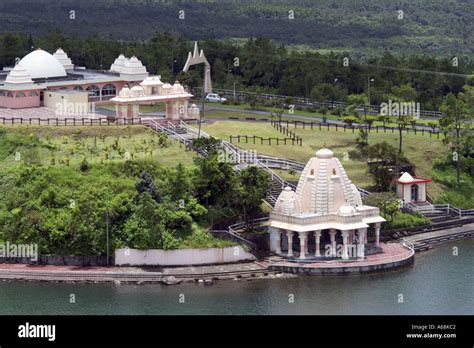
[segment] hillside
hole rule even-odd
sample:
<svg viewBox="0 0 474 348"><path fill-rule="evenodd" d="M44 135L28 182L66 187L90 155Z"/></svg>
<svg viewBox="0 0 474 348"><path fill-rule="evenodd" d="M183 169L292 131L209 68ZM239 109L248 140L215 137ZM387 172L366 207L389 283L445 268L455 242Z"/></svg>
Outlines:
<svg viewBox="0 0 474 348"><path fill-rule="evenodd" d="M366 1L360 0L347 1L331 0L316 1L304 0L285 1L281 0L258 1L252 0L203 0L199 1L135 0L53 0L10 0L0 2L0 33L11 32L24 32L36 35L58 28L69 34L84 36L97 33L104 37L111 37L125 40L148 39L156 32L166 31L182 34L190 39L268 37L287 44L304 45L320 49L352 49L363 55L381 52L386 49L395 52L440 53L462 55L473 54L474 4L471 0L452 0L448 4L442 0L397 1L383 0ZM294 19L289 19L290 11L294 11ZM73 20L70 11L75 11Z"/></svg>

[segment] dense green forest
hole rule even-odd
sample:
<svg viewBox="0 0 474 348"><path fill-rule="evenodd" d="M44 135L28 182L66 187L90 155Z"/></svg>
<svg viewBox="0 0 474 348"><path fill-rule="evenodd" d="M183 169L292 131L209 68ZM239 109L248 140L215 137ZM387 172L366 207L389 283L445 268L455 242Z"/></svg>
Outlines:
<svg viewBox="0 0 474 348"><path fill-rule="evenodd" d="M248 0L182 0L178 1L161 0L9 0L0 2L0 33L15 32L42 34L54 28L62 28L66 33L84 37L96 33L107 38L111 37L126 40L142 40L151 38L155 32L167 31L182 34L194 40L212 39L268 37L285 44L305 45L322 49L351 49L359 57L388 50L394 52L413 52L463 56L471 54L474 46L474 3L470 0L419 0L415 1L401 0L318 0L268 0L264 1Z"/></svg>
<svg viewBox="0 0 474 348"><path fill-rule="evenodd" d="M368 94L368 78L374 79L370 85L371 104L379 104L389 99L419 102L422 109L429 110L438 110L445 96L451 92L455 94L465 91L465 87L473 84L472 73L474 69L474 62L469 58L459 59L456 65L451 58L422 55L394 55L387 51L379 57L375 57L363 62L356 60L349 52L331 53L321 53L313 51L296 51L267 38L249 39L244 45L227 40L203 40L200 44L212 66L212 76L214 87L232 89L236 83L236 89L280 94L285 95L310 97L317 100L333 100L348 101L350 95L363 93ZM170 33L157 33L150 40L131 42L112 39L105 39L95 35L84 38L68 36L59 31L52 31L42 36L31 36L24 34L6 34L0 37L0 66L9 66L15 64L15 58L24 56L34 47L53 52L59 47L64 49L76 65L83 66L94 69L108 69L118 55L122 53L128 56L136 55L148 69L149 73L162 75L163 80L173 82L176 78L189 87L202 86L202 70L193 68L189 73L181 73L189 51L193 49L193 43L187 37L174 35ZM344 58L348 59L348 64L344 66Z"/></svg>

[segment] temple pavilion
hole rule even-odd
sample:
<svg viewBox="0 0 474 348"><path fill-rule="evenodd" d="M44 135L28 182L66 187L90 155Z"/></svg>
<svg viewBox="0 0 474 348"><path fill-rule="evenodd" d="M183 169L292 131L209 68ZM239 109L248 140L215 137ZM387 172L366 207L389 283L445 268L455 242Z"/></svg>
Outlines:
<svg viewBox="0 0 474 348"><path fill-rule="evenodd" d="M380 216L379 208L365 205L357 188L349 179L339 159L334 156L332 151L326 148L321 148L307 163L302 173L295 191L291 187L286 187L279 196L273 210L270 215L270 222L269 226L271 250L280 255L292 259L306 260L305 262L339 258L344 260L353 259L364 259L365 254L381 252L380 243L380 233L381 223L386 220ZM374 243L368 244L368 233L373 233Z"/></svg>

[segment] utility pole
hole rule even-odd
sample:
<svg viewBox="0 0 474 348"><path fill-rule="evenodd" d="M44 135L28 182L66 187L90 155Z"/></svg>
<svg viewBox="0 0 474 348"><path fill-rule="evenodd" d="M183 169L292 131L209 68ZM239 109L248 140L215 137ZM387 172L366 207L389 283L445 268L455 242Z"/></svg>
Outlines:
<svg viewBox="0 0 474 348"><path fill-rule="evenodd" d="M371 102L370 91L370 83L375 81L374 80L374 79L369 76L368 77L368 101L369 113L370 111Z"/></svg>
<svg viewBox="0 0 474 348"><path fill-rule="evenodd" d="M237 82L234 81L234 87L233 94L234 104L236 101L236 86Z"/></svg>
<svg viewBox="0 0 474 348"><path fill-rule="evenodd" d="M109 217L108 208L106 208L106 240L107 258L107 266L109 266Z"/></svg>

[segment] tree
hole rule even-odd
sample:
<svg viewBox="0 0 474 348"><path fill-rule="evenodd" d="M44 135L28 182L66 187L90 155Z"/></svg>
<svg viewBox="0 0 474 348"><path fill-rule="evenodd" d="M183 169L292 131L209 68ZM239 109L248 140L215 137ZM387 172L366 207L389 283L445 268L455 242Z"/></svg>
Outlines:
<svg viewBox="0 0 474 348"><path fill-rule="evenodd" d="M354 123L357 123L358 119L357 117L353 116L347 116L343 118L343 122L347 124L350 127L352 127Z"/></svg>
<svg viewBox="0 0 474 348"><path fill-rule="evenodd" d="M149 174L145 171L141 173L140 177L136 183L135 186L138 192L141 194L147 192L156 202L160 202L161 199L158 191L153 181L153 179L150 174Z"/></svg>
<svg viewBox="0 0 474 348"><path fill-rule="evenodd" d="M266 196L271 186L269 174L255 166L250 166L241 171L239 177L240 184L239 191L239 200L238 200L244 220L248 226L250 221L257 217L262 212L261 207L262 201Z"/></svg>
<svg viewBox="0 0 474 348"><path fill-rule="evenodd" d="M468 116L467 112L467 108L463 100L459 99L453 94L449 93L445 98L440 110L445 114L439 119L439 125L445 136L446 142L451 145L452 149L454 150L453 155L453 159L456 163L457 183L459 186L460 182L461 162L462 138L464 134L469 132L469 127L466 123L466 121L472 120L472 116ZM467 132L463 131L467 130Z"/></svg>
<svg viewBox="0 0 474 348"><path fill-rule="evenodd" d="M393 221L397 213L401 212L400 211L398 198L396 196L393 192L382 192L380 193L373 193L369 195L366 199L365 203L370 206L374 206L379 208L382 214L385 218L389 218L389 221Z"/></svg>
<svg viewBox="0 0 474 348"><path fill-rule="evenodd" d="M393 179L397 174L394 168L398 168L402 162L408 162L405 158L401 156L393 146L384 141L383 142L368 146L367 153L370 160L368 172L374 179L377 191L388 191L392 184Z"/></svg>
<svg viewBox="0 0 474 348"><path fill-rule="evenodd" d="M400 155L402 153L403 139L403 130L409 125L413 118L413 116L411 115L405 114L401 114L397 119L397 124L399 132L399 151Z"/></svg>

